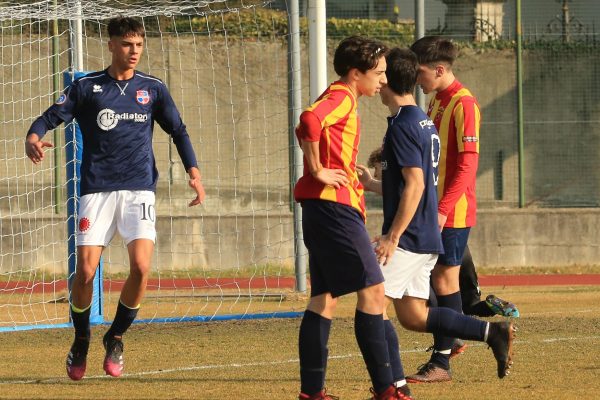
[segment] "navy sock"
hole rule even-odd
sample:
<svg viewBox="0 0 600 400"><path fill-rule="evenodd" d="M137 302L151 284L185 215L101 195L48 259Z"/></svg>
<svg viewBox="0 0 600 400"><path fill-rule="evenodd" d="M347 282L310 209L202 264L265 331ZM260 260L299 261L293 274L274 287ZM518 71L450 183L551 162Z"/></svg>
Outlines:
<svg viewBox="0 0 600 400"><path fill-rule="evenodd" d="M434 334L434 350L430 360L440 366L446 369L449 369L449 360L450 352L454 339L453 337L449 337L441 334ZM462 302L460 292L456 292L448 295L437 295L438 307L444 307L452 309L458 313L462 313Z"/></svg>
<svg viewBox="0 0 600 400"><path fill-rule="evenodd" d="M483 341L484 339L487 323L472 317L466 316L448 308L443 307L429 308L426 326L427 332L444 335L448 337L457 337L461 339Z"/></svg>
<svg viewBox="0 0 600 400"><path fill-rule="evenodd" d="M372 382L375 393L381 393L388 389L393 383L392 371L389 358L388 349L388 345L385 338L385 330L383 320L383 314L375 315L369 314L356 310L355 317L355 332L356 338Z"/></svg>
<svg viewBox="0 0 600 400"><path fill-rule="evenodd" d="M301 392L308 395L312 395L321 391L324 386L325 375L327 363L328 351L327 345L331 326L331 320L323 317L316 313L306 310L301 323L299 333L299 348L300 364Z"/></svg>
<svg viewBox="0 0 600 400"><path fill-rule="evenodd" d="M398 337L395 328L390 320L384 320L385 336L386 341L387 341L389 357L390 362L392 371L393 381L394 383L405 379L405 376L400 356L400 349Z"/></svg>
<svg viewBox="0 0 600 400"><path fill-rule="evenodd" d="M138 313L139 307L135 308L129 308L119 301L115 317L113 322L111 326L106 334L106 337L115 336L122 336L127 330L135 319Z"/></svg>
<svg viewBox="0 0 600 400"><path fill-rule="evenodd" d="M495 315L494 311L492 311L485 301L480 301L471 306L465 310L464 311L465 314L469 315L473 315L481 317L491 317Z"/></svg>
<svg viewBox="0 0 600 400"><path fill-rule="evenodd" d="M76 338L86 338L89 340L91 337L90 321L90 317L91 305L86 308L82 310L78 309L74 309L74 307L71 303L70 311L71 313L71 317L75 331Z"/></svg>

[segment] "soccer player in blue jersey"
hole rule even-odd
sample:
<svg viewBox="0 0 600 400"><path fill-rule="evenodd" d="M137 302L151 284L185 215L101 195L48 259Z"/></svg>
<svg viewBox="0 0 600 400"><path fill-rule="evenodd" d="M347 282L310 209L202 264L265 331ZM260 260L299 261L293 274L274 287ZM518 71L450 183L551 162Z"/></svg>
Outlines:
<svg viewBox="0 0 600 400"><path fill-rule="evenodd" d="M408 49L394 48L387 56L387 84L380 92L382 102L389 108L388 127L384 138L381 158L382 181L374 180L366 167L360 165L361 181L365 189L382 195L384 218L381 235L375 238L375 252L382 266L387 303L393 302L400 323L407 329L420 332L433 332L460 338L487 342L492 349L498 364L498 375L501 379L507 374L512 362L513 326L508 322L487 323L462 314L448 308L428 308L430 274L439 256L444 250L438 225L437 206L437 164L440 154L440 143L434 124L416 104L413 96L418 70L417 56ZM398 352L398 338L388 317L384 314L386 338L396 385L407 399L411 398Z"/></svg>
<svg viewBox="0 0 600 400"><path fill-rule="evenodd" d="M103 366L106 374L117 377L123 372L123 346L122 337L137 315L146 287L156 235L154 203L158 176L152 146L153 127L155 121L172 137L185 168L189 175L189 185L197 195L188 205L193 206L203 203L205 194L195 155L185 126L165 84L158 79L135 70L143 52L145 35L143 25L133 18L119 17L108 21L108 48L112 55L111 65L105 70L91 74L74 81L51 107L35 120L27 134L25 145L26 155L36 164L44 160L44 149L53 145L43 140L44 134L64 122L76 119L82 131L83 143L77 240L77 266L71 289L71 315L75 331L75 338L66 361L67 375L74 380L81 380L85 373L90 336L90 313L93 279L103 250L109 243L117 229L127 245L130 262L130 273L123 287L113 323L102 339L106 352Z"/></svg>

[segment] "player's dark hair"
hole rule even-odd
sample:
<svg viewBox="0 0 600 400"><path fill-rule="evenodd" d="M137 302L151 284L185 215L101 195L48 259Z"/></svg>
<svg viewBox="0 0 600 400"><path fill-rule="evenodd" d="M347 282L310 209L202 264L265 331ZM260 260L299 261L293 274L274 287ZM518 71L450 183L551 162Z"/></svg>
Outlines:
<svg viewBox="0 0 600 400"><path fill-rule="evenodd" d="M382 159L382 152L383 148L382 147L378 147L371 152L367 161L367 165L369 168L373 168L379 163L381 163Z"/></svg>
<svg viewBox="0 0 600 400"><path fill-rule="evenodd" d="M376 67L380 58L386 55L388 48L382 43L376 40L359 36L351 36L341 41L335 52L333 64L335 72L341 77L346 76L351 69L355 68L364 73Z"/></svg>
<svg viewBox="0 0 600 400"><path fill-rule="evenodd" d="M137 35L138 36L145 37L145 30L143 24L139 21L133 18L129 17L116 17L109 20L107 29L108 31L109 38L116 37L125 37Z"/></svg>
<svg viewBox="0 0 600 400"><path fill-rule="evenodd" d="M442 62L444 62L452 66L458 55L458 50L451 40L440 36L426 36L414 42L410 48L417 56L419 64L423 64L430 65Z"/></svg>
<svg viewBox="0 0 600 400"><path fill-rule="evenodd" d="M387 85L392 91L399 95L412 94L414 90L418 73L418 63L417 56L409 49L393 48L386 57L387 67L386 71Z"/></svg>

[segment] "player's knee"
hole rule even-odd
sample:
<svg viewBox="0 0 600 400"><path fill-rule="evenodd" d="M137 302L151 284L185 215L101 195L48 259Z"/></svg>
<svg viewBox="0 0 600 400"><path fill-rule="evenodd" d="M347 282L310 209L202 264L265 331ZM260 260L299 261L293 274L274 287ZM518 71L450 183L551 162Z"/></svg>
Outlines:
<svg viewBox="0 0 600 400"><path fill-rule="evenodd" d="M357 306L359 310L374 314L384 313L383 312L385 297L385 292L383 284L379 284L377 285L371 286L361 290L358 293L358 304Z"/></svg>
<svg viewBox="0 0 600 400"><path fill-rule="evenodd" d="M130 275L141 279L145 278L149 275L150 269L150 263L149 263L132 262L130 268Z"/></svg>
<svg viewBox="0 0 600 400"><path fill-rule="evenodd" d="M425 331L426 320L419 315L411 314L404 314L398 316L399 321L403 328L412 331L421 332Z"/></svg>
<svg viewBox="0 0 600 400"><path fill-rule="evenodd" d="M76 273L73 282L78 285L81 286L87 286L92 285L94 277L95 277L95 269L79 268Z"/></svg>

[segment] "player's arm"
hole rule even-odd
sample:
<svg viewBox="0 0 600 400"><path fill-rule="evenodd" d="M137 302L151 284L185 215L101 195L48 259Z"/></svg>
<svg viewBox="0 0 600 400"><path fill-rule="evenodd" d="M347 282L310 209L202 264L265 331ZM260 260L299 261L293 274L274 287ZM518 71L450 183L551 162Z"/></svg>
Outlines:
<svg viewBox="0 0 600 400"><path fill-rule="evenodd" d="M303 152L305 165L312 176L318 181L326 185L330 185L337 189L348 184L349 180L345 171L340 169L334 169L326 168L322 165L320 157L320 141L322 130L322 126L321 121L315 113L311 111L304 111L300 117L300 123L296 131L299 142Z"/></svg>
<svg viewBox="0 0 600 400"><path fill-rule="evenodd" d="M479 155L479 137L480 115L479 109L477 104L472 97L462 98L454 110L454 117L459 155L457 159L457 167L456 172L452 180L446 183L444 193L438 204L438 222L440 230L444 227L447 217L454 208L459 199L465 194L469 185L475 180L478 167Z"/></svg>
<svg viewBox="0 0 600 400"><path fill-rule="evenodd" d="M405 186L399 201L398 207L391 226L387 234L381 236L376 239L377 244L375 251L379 261L386 265L393 255L401 237L404 232L413 218L421 200L425 187L424 177L422 168L417 167L403 167L402 174L405 181Z"/></svg>
<svg viewBox="0 0 600 400"><path fill-rule="evenodd" d="M382 182L379 180L374 178L369 170L370 169L363 165L357 165L356 167L359 179L365 190L376 193L380 195L383 195L382 188Z"/></svg>
<svg viewBox="0 0 600 400"><path fill-rule="evenodd" d="M74 115L77 102L77 84L73 84L65 89L55 104L51 106L39 117L33 122L27 133L25 141L25 152L28 158L35 164L40 163L44 158L45 148L50 148L54 145L47 141L42 140L47 131L55 128L65 121L70 121Z"/></svg>
<svg viewBox="0 0 600 400"><path fill-rule="evenodd" d="M180 115L172 98L165 85L161 83L159 87L159 96L154 108L154 115L161 128L171 136L185 169L189 176L188 184L196 193L196 198L189 203L189 206L194 206L202 203L205 198L205 190L202 183L200 171L198 167L196 157L185 125L182 120Z"/></svg>

